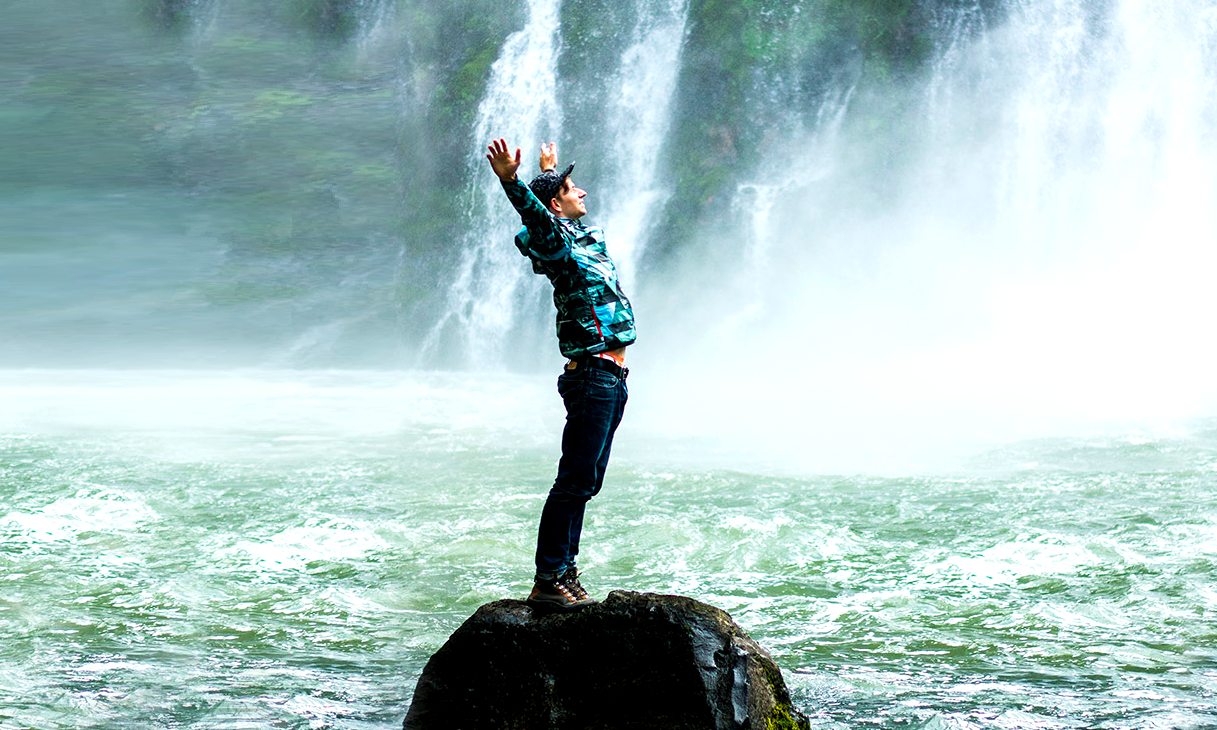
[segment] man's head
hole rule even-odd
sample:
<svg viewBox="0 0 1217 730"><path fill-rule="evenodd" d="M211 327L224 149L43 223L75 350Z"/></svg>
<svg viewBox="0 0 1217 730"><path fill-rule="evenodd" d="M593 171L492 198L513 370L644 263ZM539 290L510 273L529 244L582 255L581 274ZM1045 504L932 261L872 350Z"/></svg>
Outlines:
<svg viewBox="0 0 1217 730"><path fill-rule="evenodd" d="M573 162L563 172L543 172L531 181L529 187L543 205L557 216L576 220L587 213L583 200L586 193L573 185L569 178L574 166Z"/></svg>

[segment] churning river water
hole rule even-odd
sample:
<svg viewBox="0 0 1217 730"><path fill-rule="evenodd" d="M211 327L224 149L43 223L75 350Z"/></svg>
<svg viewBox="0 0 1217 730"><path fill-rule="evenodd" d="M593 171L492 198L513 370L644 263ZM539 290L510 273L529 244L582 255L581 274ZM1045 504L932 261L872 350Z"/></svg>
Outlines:
<svg viewBox="0 0 1217 730"><path fill-rule="evenodd" d="M529 586L533 530L555 462L562 412L549 378L406 373L8 371L0 380L0 728L398 728L425 661L481 603L524 595ZM589 512L582 564L594 593L625 589L686 594L724 609L774 655L802 709L819 728L1217 728L1217 422L1152 433L1044 439L995 446L939 474L832 476L777 469L731 470L696 458L696 449L631 424L628 411L606 487Z"/></svg>

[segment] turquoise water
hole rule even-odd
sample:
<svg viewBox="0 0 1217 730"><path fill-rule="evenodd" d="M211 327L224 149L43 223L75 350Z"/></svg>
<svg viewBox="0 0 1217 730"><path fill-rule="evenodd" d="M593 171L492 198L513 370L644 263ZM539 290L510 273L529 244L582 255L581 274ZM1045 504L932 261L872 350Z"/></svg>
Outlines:
<svg viewBox="0 0 1217 730"><path fill-rule="evenodd" d="M549 378L386 373L8 372L0 376L0 582L0 728L386 728L399 726L425 661L478 605L527 592L534 525L552 473L561 412ZM621 589L682 593L723 608L776 656L799 705L818 728L1217 728L1217 423L1200 422L1172 430L1038 439L994 446L933 474L832 476L785 469L733 469L651 430L645 407L628 413L606 488L589 513L582 566L595 593Z"/></svg>

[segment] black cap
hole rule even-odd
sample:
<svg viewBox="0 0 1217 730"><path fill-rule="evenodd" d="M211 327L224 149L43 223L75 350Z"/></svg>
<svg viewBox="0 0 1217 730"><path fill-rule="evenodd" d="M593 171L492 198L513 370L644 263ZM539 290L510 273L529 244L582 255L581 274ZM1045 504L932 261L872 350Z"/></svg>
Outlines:
<svg viewBox="0 0 1217 730"><path fill-rule="evenodd" d="M544 172L534 178L529 184L529 188L542 204L548 209L550 200L558 195L565 181L570 176L575 163L571 163L563 172L559 173L555 171Z"/></svg>

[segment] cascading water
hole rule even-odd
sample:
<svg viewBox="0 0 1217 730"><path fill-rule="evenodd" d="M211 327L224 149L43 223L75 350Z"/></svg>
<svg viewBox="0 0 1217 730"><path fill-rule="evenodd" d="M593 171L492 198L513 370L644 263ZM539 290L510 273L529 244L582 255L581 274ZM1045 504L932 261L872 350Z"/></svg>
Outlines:
<svg viewBox="0 0 1217 730"><path fill-rule="evenodd" d="M760 318L771 316L776 300L784 298L781 292L773 291L767 284L784 265L781 255L775 253L774 247L782 241L785 232L775 227L774 211L793 191L804 190L829 178L832 174L838 134L848 108L853 89L827 100L814 118L813 133L808 140L802 153L792 158L793 163L773 175L777 181L746 183L739 185L732 207L734 212L746 221L742 245L742 265L738 273L744 285L739 292L743 306L723 320L722 330L728 340L742 334Z"/></svg>
<svg viewBox="0 0 1217 730"><path fill-rule="evenodd" d="M658 175L684 34L687 0L665 0L638 3L633 41L622 51L618 67L607 76L607 89L586 84L575 91L582 96L604 96L603 125L596 125L597 138L579 143L600 152L601 177L609 183L592 193L590 219L609 231L612 252L628 285L634 274L634 263L645 246L649 227L662 209L670 183ZM520 258L509 239L519 222L480 153L467 162L472 197L470 233L450 295L450 305L423 349L429 355L448 326L458 326L464 336L465 355L474 362L502 356L511 332L549 328L549 318L536 303L547 289ZM561 112L555 74L558 66L558 2L531 3L528 25L506 41L494 66L479 108L473 146L480 151L491 138L503 138L523 149L522 179L533 176L540 142L558 138ZM579 172L591 166L587 160Z"/></svg>
<svg viewBox="0 0 1217 730"><path fill-rule="evenodd" d="M671 183L661 176L659 163L667 136L671 101L676 83L688 9L688 0L651 0L640 5L632 43L621 56L619 70L614 74L604 129L605 166L610 170L607 177L611 182L603 193L605 213L598 223L611 235L614 260L618 265L623 284L628 291L634 279L636 263L643 251L649 234L670 193Z"/></svg>
<svg viewBox="0 0 1217 730"><path fill-rule="evenodd" d="M981 52L945 75L950 99L932 113L953 119L956 132L974 153L970 162L957 145L927 145L926 156L963 159L947 208L915 195L912 204L926 206L925 220L971 209L968 240L988 250L979 257L990 270L973 272L991 286L982 303L992 324L975 358L960 365L1018 385L1015 390L1037 408L1060 407L1103 415L1149 416L1156 405L1169 417L1212 402L1213 390L1192 366L1176 362L1208 359L1214 352L1186 333L1200 324L1196 315L1217 303L1191 272L1210 268L1214 260L1209 245L1217 231L1211 204L1216 199L1212 171L1217 155L1212 136L1217 75L1209 49L1215 41L1212 4L1192 2L1152 3L1123 0L1106 17L1082 2L1021 4ZM951 256L959 261L975 255L961 250Z"/></svg>
<svg viewBox="0 0 1217 730"><path fill-rule="evenodd" d="M389 0L360 0L358 7L358 14L359 24L356 41L361 53L367 54L384 41L386 37L392 32L393 18L396 6Z"/></svg>
<svg viewBox="0 0 1217 730"><path fill-rule="evenodd" d="M819 179L761 191L779 199L752 206L765 213L767 233L747 250L767 250L778 266L761 272L749 264L716 274L721 289L743 296L758 291L765 315L746 333L722 337L741 310L756 310L746 299L725 307L694 289L682 299L707 313L702 336L736 351L734 372L757 374L796 361L806 384L792 397L781 385L747 378L726 414L750 413L767 427L749 423L746 434L698 403L696 381L684 398L669 390L663 411L699 414L691 420L746 444L744 451L808 454L794 443L824 437L812 461L852 444L869 443L866 460L934 451L925 434L955 442L979 435L999 440L1060 428L1090 428L1107 419L1172 419L1206 412L1217 400L1211 380L1199 365L1217 355L1209 341L1194 336L1217 303L1202 278L1214 265L1214 83L1212 3L1148 3L1126 0L1103 12L1084 2L1027 2L1012 6L1004 23L987 31L970 6L946 20L931 75L907 88L906 147L880 167L858 166L873 146L868 130L849 123L866 110L848 109L842 131L818 158L843 161ZM813 148L820 127L786 141L761 171L815 165L795 151ZM793 434L787 427L799 409L822 416ZM683 353L697 349L676 330ZM848 195L869 201L859 208Z"/></svg>
<svg viewBox="0 0 1217 730"><path fill-rule="evenodd" d="M466 161L469 202L469 231L450 292L448 308L422 350L426 356L448 326L458 327L463 339L463 351L469 362L486 362L503 356L509 333L519 326L516 314L523 291L535 292L539 287L522 272L517 252L508 239L518 227L518 217L506 201L497 179L489 172L483 152L490 139L504 138L521 148L524 159L519 175L524 180L536 173L535 162L542 141L554 139L560 112L556 97L557 40L559 29L559 0L530 0L527 25L508 37L487 81L487 92L479 106L471 147L475 150Z"/></svg>

